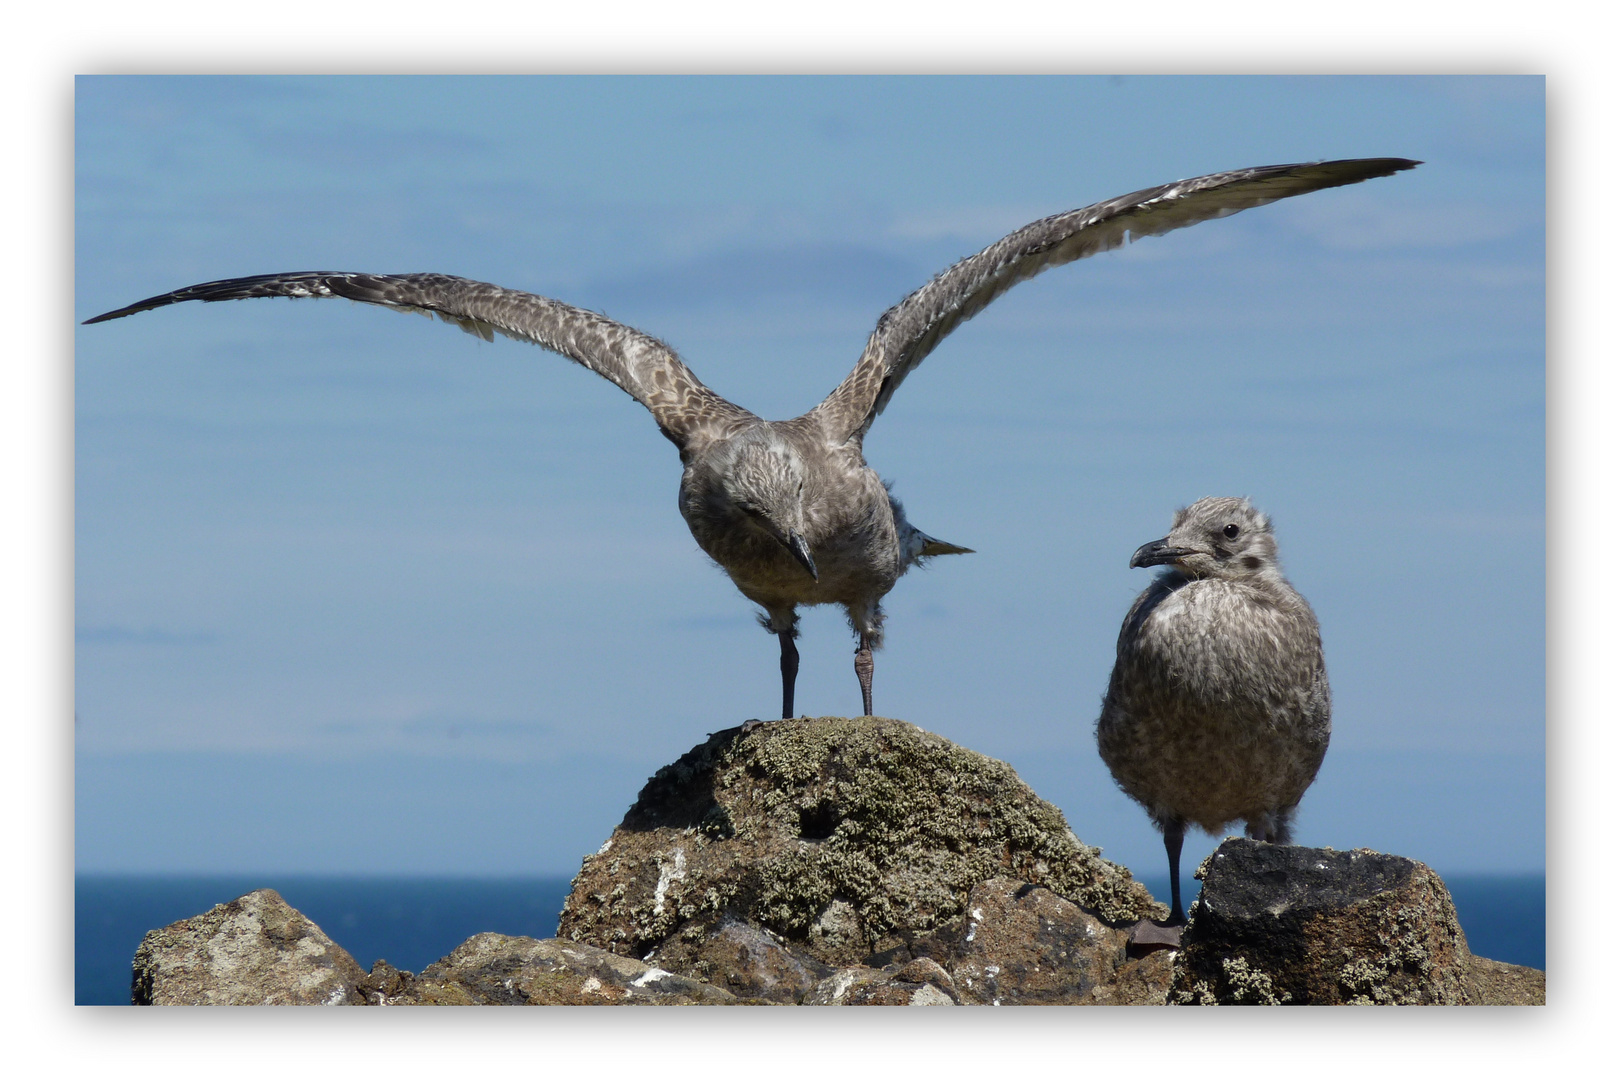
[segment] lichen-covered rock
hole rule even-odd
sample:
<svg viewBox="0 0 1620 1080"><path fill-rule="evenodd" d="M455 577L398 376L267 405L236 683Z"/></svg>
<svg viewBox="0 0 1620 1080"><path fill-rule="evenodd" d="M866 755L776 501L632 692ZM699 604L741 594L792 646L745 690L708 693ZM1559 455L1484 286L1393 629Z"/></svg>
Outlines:
<svg viewBox="0 0 1620 1080"><path fill-rule="evenodd" d="M434 1006L459 1005L663 1005L736 1004L734 996L721 988L596 948L565 941L483 933L474 936L415 977L379 962L367 978L367 1004Z"/></svg>
<svg viewBox="0 0 1620 1080"><path fill-rule="evenodd" d="M1421 863L1366 850L1339 852L1228 840L1197 871L1205 883L1177 952L1129 945L1131 923L1166 913L1129 874L1074 838L1057 810L1037 798L1008 767L897 720L832 718L781 722L718 734L654 776L608 842L584 863L564 910L559 940L480 933L416 976L379 960L370 973L269 889L148 934L135 958L134 1000L139 1004L565 1005L801 1004L805 1005L1138 1004L1545 1004L1545 973L1471 956L1443 882Z"/></svg>
<svg viewBox="0 0 1620 1080"><path fill-rule="evenodd" d="M1538 969L1506 963L1475 956L1469 975L1467 989L1470 1004L1482 1006L1505 1005L1546 1005L1546 973Z"/></svg>
<svg viewBox="0 0 1620 1080"><path fill-rule="evenodd" d="M730 917L722 917L716 924L691 923L682 933L673 936L644 958L647 963L682 972L724 988L738 996L781 1004L796 1004L821 981L833 973L833 969L800 951L792 950L770 932Z"/></svg>
<svg viewBox="0 0 1620 1080"><path fill-rule="evenodd" d="M315 924L290 906L272 889L261 889L188 919L148 932L136 952L133 967L132 1000L135 1005L358 1005L366 1003L359 987L366 974L347 952L333 942Z"/></svg>
<svg viewBox="0 0 1620 1080"><path fill-rule="evenodd" d="M1171 980L1171 957L1162 950L1138 957L1128 955L1129 930L1108 925L1051 890L1001 877L979 884L969 897L965 926L953 948L950 963L955 988L965 1003L991 1005L1036 1004L1095 1005L1165 1003Z"/></svg>
<svg viewBox="0 0 1620 1080"><path fill-rule="evenodd" d="M959 1004L954 998L931 983L910 983L895 975L882 980L855 987L840 1004L847 1006L954 1006Z"/></svg>
<svg viewBox="0 0 1620 1080"><path fill-rule="evenodd" d="M932 959L920 958L906 962L893 962L881 968L855 967L840 969L819 983L800 1003L807 1006L955 1006L963 1003L958 995L951 975Z"/></svg>
<svg viewBox="0 0 1620 1080"><path fill-rule="evenodd" d="M698 971L699 953L679 947L704 942L728 919L762 928L796 955L833 968L848 968L961 922L970 890L987 879L1004 876L1042 885L1116 927L1164 910L1131 875L1076 839L1058 810L1036 797L1008 766L898 720L867 717L787 720L718 733L654 776L602 850L586 859L562 914L559 936L634 957L658 956L688 975Z"/></svg>
<svg viewBox="0 0 1620 1080"><path fill-rule="evenodd" d="M800 1004L807 1006L844 1006L850 1004L852 994L858 993L860 1002L869 1002L872 995L866 988L887 986L892 980L891 975L879 968L852 966L838 970L823 980L804 997Z"/></svg>
<svg viewBox="0 0 1620 1080"><path fill-rule="evenodd" d="M1442 879L1422 863L1365 849L1342 852L1228 839L1199 867L1204 886L1192 910L1176 959L1171 1001L1177 1004L1429 1004L1456 1005L1498 1003L1506 994L1508 981L1497 969L1514 967L1479 961L1470 952ZM1530 974L1519 981L1521 989L1537 981Z"/></svg>

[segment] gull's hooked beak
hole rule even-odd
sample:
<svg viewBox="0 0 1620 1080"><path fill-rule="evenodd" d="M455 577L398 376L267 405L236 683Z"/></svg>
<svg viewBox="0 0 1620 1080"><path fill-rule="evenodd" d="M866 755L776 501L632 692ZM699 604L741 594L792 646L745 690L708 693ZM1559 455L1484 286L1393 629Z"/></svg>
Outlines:
<svg viewBox="0 0 1620 1080"><path fill-rule="evenodd" d="M819 581L818 573L807 544L803 537L796 531L790 530L787 534L784 544L796 561L806 570L813 580Z"/></svg>
<svg viewBox="0 0 1620 1080"><path fill-rule="evenodd" d="M1134 552L1129 562L1130 568L1140 568L1156 565L1173 563L1185 556L1195 553L1193 549L1171 547L1168 542L1169 537L1165 537L1143 545Z"/></svg>

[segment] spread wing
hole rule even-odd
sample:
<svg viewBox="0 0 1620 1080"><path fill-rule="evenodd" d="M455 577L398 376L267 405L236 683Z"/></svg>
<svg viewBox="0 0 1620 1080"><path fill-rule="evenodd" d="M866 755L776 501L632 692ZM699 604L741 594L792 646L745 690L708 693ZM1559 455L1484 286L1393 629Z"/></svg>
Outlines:
<svg viewBox="0 0 1620 1080"><path fill-rule="evenodd" d="M1052 267L1119 247L1128 240L1157 235L1300 194L1384 176L1417 166L1420 162L1394 157L1269 166L1219 173L1146 189L1037 221L943 271L881 316L856 367L814 412L836 442L862 437L904 378L950 333L1010 288Z"/></svg>
<svg viewBox="0 0 1620 1080"><path fill-rule="evenodd" d="M720 397L701 383L669 346L650 336L604 316L537 295L452 276L428 273L396 275L324 272L296 272L207 282L158 296L85 320L96 323L191 299L209 302L259 297L339 297L399 310L433 314L489 341L498 333L552 350L604 376L644 405L653 415L663 433L684 450L690 441L755 419L752 414Z"/></svg>

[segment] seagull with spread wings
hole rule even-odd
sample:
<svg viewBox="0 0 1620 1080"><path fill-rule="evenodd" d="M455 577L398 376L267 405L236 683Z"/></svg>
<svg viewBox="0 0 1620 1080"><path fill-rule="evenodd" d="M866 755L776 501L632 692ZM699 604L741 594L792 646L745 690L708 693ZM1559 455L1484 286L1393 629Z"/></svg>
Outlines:
<svg viewBox="0 0 1620 1080"><path fill-rule="evenodd" d="M1308 192L1388 176L1420 163L1402 158L1379 158L1258 167L1214 174L1146 189L1034 222L947 269L883 314L853 370L818 406L792 420L765 421L706 388L667 344L604 316L537 295L442 274L281 273L209 282L156 296L85 321L97 323L188 300L217 301L259 297L339 297L400 310L435 314L489 341L498 333L559 353L609 379L648 409L662 432L678 448L683 467L679 509L698 544L764 612L760 621L781 643L782 717L791 717L799 658L794 642L800 605L843 605L857 639L855 662L865 715L872 714L872 654L883 638L882 599L911 565L933 556L971 552L917 530L862 455L863 437L903 380L950 332L1016 284L1046 270L1123 244Z"/></svg>

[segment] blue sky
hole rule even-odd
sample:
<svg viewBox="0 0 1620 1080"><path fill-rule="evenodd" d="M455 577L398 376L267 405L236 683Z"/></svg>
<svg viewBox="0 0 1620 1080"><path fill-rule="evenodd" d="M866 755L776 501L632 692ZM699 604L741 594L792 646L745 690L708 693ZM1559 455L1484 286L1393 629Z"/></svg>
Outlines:
<svg viewBox="0 0 1620 1080"><path fill-rule="evenodd" d="M289 269L438 270L527 289L602 311L671 342L710 386L763 416L796 416L847 373L879 313L936 271L1034 218L1167 180L1246 165L1350 156L1419 157L1417 171L1263 208L1059 269L1020 286L946 341L899 392L867 441L867 456L926 531L978 551L908 575L889 596L889 645L877 658L876 708L1011 763L1089 842L1141 873L1161 871L1159 838L1098 762L1091 733L1121 616L1148 578L1125 565L1136 545L1164 534L1174 508L1208 494L1248 494L1275 519L1285 569L1320 615L1335 698L1334 744L1299 816L1299 842L1409 854L1445 871L1541 870L1545 857L1545 122L1540 78L490 79L86 78L76 90L75 317L201 280ZM77 862L80 870L569 873L605 838L648 775L714 730L775 712L776 649L736 590L700 555L674 508L679 462L642 409L603 380L539 349L351 304L257 301L167 309L76 331ZM813 714L859 711L848 630L835 609L805 613L798 707ZM1216 841L1189 837L1188 868Z"/></svg>

